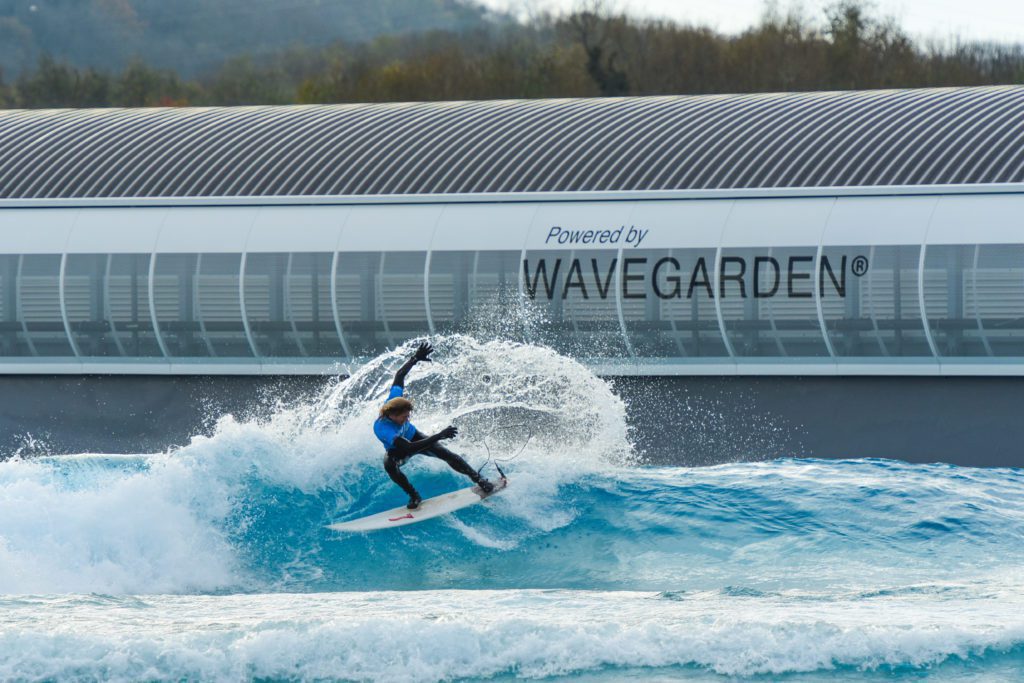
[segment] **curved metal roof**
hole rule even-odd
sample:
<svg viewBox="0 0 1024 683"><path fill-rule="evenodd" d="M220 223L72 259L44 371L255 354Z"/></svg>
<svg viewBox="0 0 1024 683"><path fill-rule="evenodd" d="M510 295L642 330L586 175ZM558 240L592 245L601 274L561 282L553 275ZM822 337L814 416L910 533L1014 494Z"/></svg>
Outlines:
<svg viewBox="0 0 1024 683"><path fill-rule="evenodd" d="M1024 181L1024 86L970 88L662 97L346 105L8 111L0 113L0 198L88 198L404 195L464 193L617 191L1011 183Z"/></svg>

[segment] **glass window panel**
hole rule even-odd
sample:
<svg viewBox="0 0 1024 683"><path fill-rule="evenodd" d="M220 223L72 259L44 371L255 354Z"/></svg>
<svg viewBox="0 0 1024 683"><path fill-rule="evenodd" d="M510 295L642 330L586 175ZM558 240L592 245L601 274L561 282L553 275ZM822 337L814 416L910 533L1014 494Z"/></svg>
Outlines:
<svg viewBox="0 0 1024 683"><path fill-rule="evenodd" d="M433 252L431 259L429 281L430 309L435 329L438 333L455 332L474 332L485 336L494 335L512 339L523 339L521 304L518 289L520 251Z"/></svg>
<svg viewBox="0 0 1024 683"><path fill-rule="evenodd" d="M436 332L443 333L463 329L469 313L470 303L469 297L470 281L473 274L473 267L477 260L477 252L434 252L431 257L428 291L431 316Z"/></svg>
<svg viewBox="0 0 1024 683"><path fill-rule="evenodd" d="M974 343L961 346L963 355L990 355L996 357L1024 357L1024 245L996 245L961 247L961 262L964 266L962 281L964 318L968 321L965 325L965 337L978 340Z"/></svg>
<svg viewBox="0 0 1024 683"><path fill-rule="evenodd" d="M828 272L822 273L822 307L828 333L837 357L904 357L933 358L921 321L917 278L920 249L918 245L901 246L865 246L831 247L824 249L823 254L832 266L837 285ZM941 281L932 277L931 286ZM844 272L846 279L844 288L842 282Z"/></svg>
<svg viewBox="0 0 1024 683"><path fill-rule="evenodd" d="M293 323L286 315L288 304L287 290L290 264L295 260L288 253L255 253L247 255L245 275L245 308L254 342L261 355L271 357L296 357L305 355L298 342L298 335Z"/></svg>
<svg viewBox="0 0 1024 683"><path fill-rule="evenodd" d="M114 254L109 256L108 270L109 274L108 283L107 314L116 333L115 341L126 356L139 357L158 357L163 356L154 334L149 306L149 254Z"/></svg>
<svg viewBox="0 0 1024 683"><path fill-rule="evenodd" d="M429 334L429 327L426 317L426 304L424 286L425 252L383 252L381 258L377 284L377 300L379 316L382 321L389 349L413 338Z"/></svg>
<svg viewBox="0 0 1024 683"><path fill-rule="evenodd" d="M649 286L644 270L650 266L643 257L630 254L620 261L616 251L528 251L523 265L524 291L528 301L533 301L546 318L538 331L540 339L561 352L580 357L622 357L628 354L618 313L618 298L621 294L623 311L629 310L632 315L644 310L644 302Z"/></svg>
<svg viewBox="0 0 1024 683"><path fill-rule="evenodd" d="M72 254L67 257L64 281L65 308L71 333L82 356L93 357L116 356L124 355L118 346L120 340L116 338L110 321L107 289L108 277L108 265L112 257L104 254Z"/></svg>
<svg viewBox="0 0 1024 683"><path fill-rule="evenodd" d="M525 253L521 266L522 286L525 307L529 310L528 338L532 341L544 343L563 351L570 348L574 356L579 350L580 343L574 339L575 329L571 322L565 318L563 299L565 272L568 268L563 268L563 262L570 251L530 251Z"/></svg>
<svg viewBox="0 0 1024 683"><path fill-rule="evenodd" d="M468 294L470 305L469 319L472 325L479 329L499 333L507 338L520 340L524 339L523 330L524 321L522 299L519 292L519 279L521 251L482 251L474 253L472 267L468 281Z"/></svg>
<svg viewBox="0 0 1024 683"><path fill-rule="evenodd" d="M196 271L200 256L196 254L159 254L154 256L153 302L160 335L171 357L209 356L214 354L201 333L201 326L196 317L197 299L196 290Z"/></svg>
<svg viewBox="0 0 1024 683"><path fill-rule="evenodd" d="M964 277L976 279L973 267L973 255L975 250L974 246L929 246L925 253L924 287L925 305L930 330L940 356L961 357L986 355L983 337L976 318L966 316L965 295L974 296L973 288L964 289Z"/></svg>
<svg viewBox="0 0 1024 683"><path fill-rule="evenodd" d="M59 283L61 255L26 255L22 257L18 290L18 304L22 319L28 331L28 340L36 355L44 357L69 357L74 355L67 336L60 310Z"/></svg>
<svg viewBox="0 0 1024 683"><path fill-rule="evenodd" d="M329 357L337 358L344 355L337 333L331 303L331 253L294 253L288 255L284 293L284 318L289 323L300 355L320 358Z"/></svg>
<svg viewBox="0 0 1024 683"><path fill-rule="evenodd" d="M382 352L392 344L392 337L387 334L382 320L379 315L378 299L379 295L377 284L382 266L380 253L339 252L334 284L338 315L344 337L352 355L357 358L373 357Z"/></svg>
<svg viewBox="0 0 1024 683"><path fill-rule="evenodd" d="M629 252L629 257L644 259L641 269L631 268L629 273L643 272L646 281L642 290L646 296L642 299L624 300L623 312L628 333L635 353L641 357L727 357L728 353L722 340L711 289L715 249L673 249L669 250L637 250ZM632 281L630 292L635 291L637 282Z"/></svg>
<svg viewBox="0 0 1024 683"><path fill-rule="evenodd" d="M523 329L525 322L522 298L519 294L519 272L522 266L520 259L522 251L486 251L473 254L473 268L469 274L468 290L470 305L469 319L474 329L502 336L508 339L524 340Z"/></svg>
<svg viewBox="0 0 1024 683"><path fill-rule="evenodd" d="M991 245L931 245L926 251L924 283L927 320L939 355L947 358L968 357L1024 357L1024 245L995 244Z"/></svg>
<svg viewBox="0 0 1024 683"><path fill-rule="evenodd" d="M32 352L24 333L24 329L18 313L18 305L17 300L19 263L22 258L17 255L0 255L0 355L7 356L31 356Z"/></svg>
<svg viewBox="0 0 1024 683"><path fill-rule="evenodd" d="M218 357L252 357L253 353L247 338L243 321L239 285L241 254L207 254L198 255L195 294L195 318L199 322L208 352Z"/></svg>
<svg viewBox="0 0 1024 683"><path fill-rule="evenodd" d="M434 252L430 258L430 312L435 331L439 333L468 332L484 336L496 335L506 339L522 339L522 315L517 315L521 305L519 297L519 251L468 251L464 252Z"/></svg>
<svg viewBox="0 0 1024 683"><path fill-rule="evenodd" d="M719 293L724 324L735 354L744 357L819 357L830 356L821 333L814 290L816 284L816 248L723 249L719 270Z"/></svg>

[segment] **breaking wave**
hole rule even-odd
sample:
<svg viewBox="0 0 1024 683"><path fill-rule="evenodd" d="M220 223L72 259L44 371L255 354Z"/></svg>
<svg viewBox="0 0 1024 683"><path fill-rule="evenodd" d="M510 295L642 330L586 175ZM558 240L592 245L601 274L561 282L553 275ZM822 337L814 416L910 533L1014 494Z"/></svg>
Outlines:
<svg viewBox="0 0 1024 683"><path fill-rule="evenodd" d="M979 665L1019 668L1024 637L1024 588L1017 570L1024 559L1024 470L910 465L898 461L786 459L700 468L647 467L631 446L624 406L608 385L574 361L539 346L448 337L436 340L438 362L418 366L408 382L418 427L427 433L454 421L461 431L451 447L479 467L493 457L505 459L510 489L482 504L427 523L367 535L331 533L324 525L401 504L405 497L387 478L369 425L407 348L377 358L349 379L332 384L313 402L280 406L261 418L221 417L213 433L167 453L126 456L95 454L11 459L0 464L0 596L9 629L0 616L0 678L65 679L326 679L442 680L459 677L555 676L586 671L613 679L637 668L696 680L700 674L792 676L815 671L891 674L934 667L954 678ZM442 463L422 456L406 469L424 495L438 494L466 483ZM120 610L125 624L91 633L31 624L112 607ZM182 619L196 619L195 629L178 629ZM392 635L410 629L420 635L411 639ZM344 620L324 616L348 609Z"/></svg>

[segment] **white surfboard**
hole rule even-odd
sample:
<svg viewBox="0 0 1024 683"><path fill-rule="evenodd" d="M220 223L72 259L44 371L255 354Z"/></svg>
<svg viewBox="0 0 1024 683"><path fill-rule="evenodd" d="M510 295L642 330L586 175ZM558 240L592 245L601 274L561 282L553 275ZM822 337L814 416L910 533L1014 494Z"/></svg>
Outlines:
<svg viewBox="0 0 1024 683"><path fill-rule="evenodd" d="M492 493L486 494L477 486L463 489L423 500L417 510L410 510L404 506L357 519L328 525L328 529L343 532L365 532L402 526L420 522L453 512L480 502L504 489L507 485L507 479L502 478L494 482L495 487Z"/></svg>

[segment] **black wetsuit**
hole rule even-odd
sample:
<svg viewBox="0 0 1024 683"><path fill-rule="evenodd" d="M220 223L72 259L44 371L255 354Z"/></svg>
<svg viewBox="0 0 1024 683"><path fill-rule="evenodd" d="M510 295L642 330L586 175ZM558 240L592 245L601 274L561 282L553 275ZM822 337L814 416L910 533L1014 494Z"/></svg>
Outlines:
<svg viewBox="0 0 1024 683"><path fill-rule="evenodd" d="M410 497L418 494L400 468L414 455L419 453L442 460L448 464L453 470L467 476L476 483L480 478L476 471L460 456L449 450L439 443L435 444L423 450L411 450L407 447L398 446L389 450L385 458L384 467L390 478L404 490ZM414 449L417 443L428 440L427 436L416 430L412 442L406 442ZM400 438L395 441L405 440Z"/></svg>

